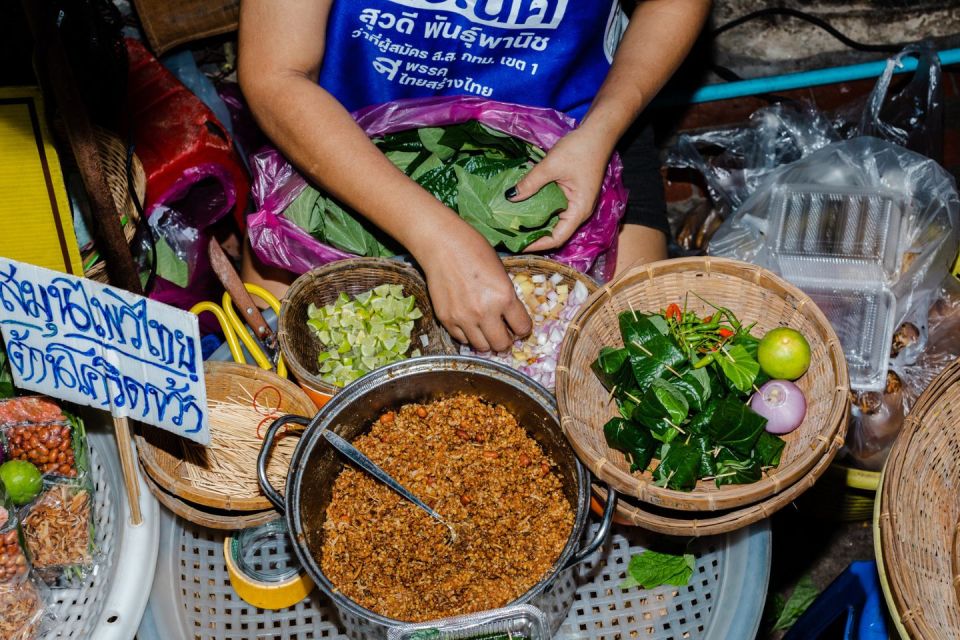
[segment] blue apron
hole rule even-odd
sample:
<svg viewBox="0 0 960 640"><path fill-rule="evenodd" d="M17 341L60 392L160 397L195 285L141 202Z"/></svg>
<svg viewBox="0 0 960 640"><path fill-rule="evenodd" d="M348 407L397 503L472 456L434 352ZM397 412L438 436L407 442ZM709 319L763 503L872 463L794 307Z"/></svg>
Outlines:
<svg viewBox="0 0 960 640"><path fill-rule="evenodd" d="M607 74L622 23L616 0L334 0L329 15L324 58L318 82L350 110L398 99L442 95L474 95L504 102L553 108L581 119Z"/></svg>

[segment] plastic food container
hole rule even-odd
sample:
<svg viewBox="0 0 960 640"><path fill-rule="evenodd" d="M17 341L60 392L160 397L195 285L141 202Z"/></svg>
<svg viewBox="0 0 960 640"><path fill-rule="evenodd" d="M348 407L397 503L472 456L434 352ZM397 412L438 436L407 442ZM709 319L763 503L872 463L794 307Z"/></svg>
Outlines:
<svg viewBox="0 0 960 640"><path fill-rule="evenodd" d="M827 190L822 186L784 185L774 191L767 245L771 255L778 265L781 274L789 280L798 279L892 284L899 277L902 250L901 231L905 226L907 205L897 194L868 189L834 187Z"/></svg>
<svg viewBox="0 0 960 640"><path fill-rule="evenodd" d="M546 615L534 606L528 605L517 605L509 607L473 614L392 628L388 633L388 640L471 640L483 638L494 640L548 640L552 637Z"/></svg>
<svg viewBox="0 0 960 640"><path fill-rule="evenodd" d="M814 301L831 323L843 348L848 368L852 388L871 391L881 390L885 384L890 345L895 328L896 300L892 292L885 287L865 288L848 288L800 280L796 284Z"/></svg>

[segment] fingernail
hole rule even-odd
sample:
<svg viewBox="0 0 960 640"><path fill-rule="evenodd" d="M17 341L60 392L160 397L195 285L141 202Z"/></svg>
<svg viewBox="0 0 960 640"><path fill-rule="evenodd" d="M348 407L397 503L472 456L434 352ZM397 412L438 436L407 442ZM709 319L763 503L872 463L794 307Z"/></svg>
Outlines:
<svg viewBox="0 0 960 640"><path fill-rule="evenodd" d="M515 197L519 194L515 185L505 191L504 196L507 200Z"/></svg>

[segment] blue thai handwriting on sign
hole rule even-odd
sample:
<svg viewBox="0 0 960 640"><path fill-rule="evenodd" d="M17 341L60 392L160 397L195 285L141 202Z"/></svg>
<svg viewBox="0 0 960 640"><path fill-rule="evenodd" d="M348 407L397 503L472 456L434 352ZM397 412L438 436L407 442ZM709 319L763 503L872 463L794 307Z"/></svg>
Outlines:
<svg viewBox="0 0 960 640"><path fill-rule="evenodd" d="M209 431L201 349L196 315L102 284L0 257L0 326L16 385L61 399L110 411L116 417L127 417L166 429L202 444L209 444Z"/></svg>

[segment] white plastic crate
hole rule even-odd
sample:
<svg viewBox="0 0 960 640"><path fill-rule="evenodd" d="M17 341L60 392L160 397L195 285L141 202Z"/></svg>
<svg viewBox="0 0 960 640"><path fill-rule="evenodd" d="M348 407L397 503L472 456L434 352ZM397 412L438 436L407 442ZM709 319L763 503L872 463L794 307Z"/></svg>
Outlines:
<svg viewBox="0 0 960 640"><path fill-rule="evenodd" d="M770 570L770 528L766 521L738 532L694 541L689 550L698 558L695 573L688 587L622 591L617 587L623 579L631 555L642 552L645 532L635 528L615 527L611 541L580 567L575 603L557 637L572 640L621 640L633 639L684 640L696 638L719 640L754 637L760 622ZM161 518L161 546L155 582L137 640L244 640L256 638L286 640L347 639L338 625L336 610L316 588L308 599L284 611L261 611L243 602L230 586L222 553L223 533L194 526L164 511Z"/></svg>

